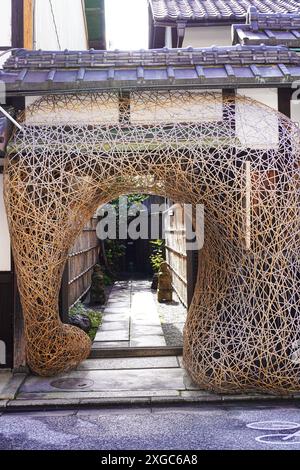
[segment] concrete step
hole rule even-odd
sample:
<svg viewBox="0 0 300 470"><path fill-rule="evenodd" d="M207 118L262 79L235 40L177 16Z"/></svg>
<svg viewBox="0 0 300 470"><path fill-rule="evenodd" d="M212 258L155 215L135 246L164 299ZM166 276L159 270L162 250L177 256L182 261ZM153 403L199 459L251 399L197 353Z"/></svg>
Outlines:
<svg viewBox="0 0 300 470"><path fill-rule="evenodd" d="M94 345L89 356L91 359L104 358L113 358L142 357L147 357L156 356L154 357L163 356L182 356L183 352L183 347L130 347L120 348L122 347L114 348L101 348L97 349Z"/></svg>

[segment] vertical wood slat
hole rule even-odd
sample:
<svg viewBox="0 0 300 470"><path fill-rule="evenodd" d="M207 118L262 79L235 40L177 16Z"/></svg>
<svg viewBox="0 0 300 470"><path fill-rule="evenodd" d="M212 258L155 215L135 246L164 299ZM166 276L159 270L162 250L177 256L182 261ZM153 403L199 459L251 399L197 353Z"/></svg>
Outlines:
<svg viewBox="0 0 300 470"><path fill-rule="evenodd" d="M24 48L29 49L33 49L33 43L34 39L33 36L34 28L33 7L33 0L24 0L23 12L24 24L24 30L23 34L24 38Z"/></svg>
<svg viewBox="0 0 300 470"><path fill-rule="evenodd" d="M173 216L169 216L169 226L165 229L166 245L166 260L168 263L172 273L172 281L173 287L181 301L186 306L188 306L187 264L186 241L186 231L183 207L179 204L172 207L174 214Z"/></svg>
<svg viewBox="0 0 300 470"><path fill-rule="evenodd" d="M68 268L68 307L74 305L88 290L91 284L91 279L94 265L98 263L99 259L99 241L96 233L97 219L93 218L87 224L77 239L69 253Z"/></svg>
<svg viewBox="0 0 300 470"><path fill-rule="evenodd" d="M250 161L246 161L245 164L245 174L246 186L245 193L246 191L245 198L245 232L245 244L246 250L250 250L251 246L251 168Z"/></svg>

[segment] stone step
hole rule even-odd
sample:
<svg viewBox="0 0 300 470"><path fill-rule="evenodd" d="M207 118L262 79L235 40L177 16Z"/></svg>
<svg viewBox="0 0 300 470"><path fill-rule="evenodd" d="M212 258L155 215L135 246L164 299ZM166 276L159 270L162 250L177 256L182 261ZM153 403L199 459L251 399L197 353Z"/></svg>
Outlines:
<svg viewBox="0 0 300 470"><path fill-rule="evenodd" d="M147 357L156 356L154 357L163 356L182 356L183 352L183 347L144 347L106 348L98 348L93 347L90 354L89 358L93 359L102 358L112 358L119 357L117 358L136 357Z"/></svg>

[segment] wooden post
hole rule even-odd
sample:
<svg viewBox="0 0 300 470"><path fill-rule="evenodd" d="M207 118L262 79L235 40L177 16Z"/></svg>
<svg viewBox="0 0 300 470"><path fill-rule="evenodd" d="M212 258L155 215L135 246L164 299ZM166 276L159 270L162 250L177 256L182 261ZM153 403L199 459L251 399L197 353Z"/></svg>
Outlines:
<svg viewBox="0 0 300 470"><path fill-rule="evenodd" d="M291 101L293 90L293 89L289 87L290 88L283 87L285 88L278 88L278 111L280 112L289 118L291 118Z"/></svg>
<svg viewBox="0 0 300 470"><path fill-rule="evenodd" d="M246 161L245 164L245 182L246 186L245 193L245 244L246 250L250 250L251 246L251 165L250 161Z"/></svg>
<svg viewBox="0 0 300 470"><path fill-rule="evenodd" d="M24 48L24 0L11 0L12 16L12 48Z"/></svg>
<svg viewBox="0 0 300 470"><path fill-rule="evenodd" d="M235 105L236 99L236 90L234 89L222 89L223 105L223 121L225 122L229 120L230 118L230 128L232 132L232 135L235 136L236 128L236 103ZM233 115L233 119L231 119L231 115Z"/></svg>
<svg viewBox="0 0 300 470"><path fill-rule="evenodd" d="M24 0L23 9L23 21L24 27L23 38L24 48L29 49L33 49L34 33L34 27L33 6L33 0Z"/></svg>
<svg viewBox="0 0 300 470"><path fill-rule="evenodd" d="M12 0L11 6L12 10L12 47L16 48L20 48L33 49L33 33L34 29L33 6L33 0Z"/></svg>
<svg viewBox="0 0 300 470"><path fill-rule="evenodd" d="M123 92L119 94L119 122L123 124L129 124L130 122L130 92Z"/></svg>
<svg viewBox="0 0 300 470"><path fill-rule="evenodd" d="M60 294L59 299L59 310L61 321L64 323L69 323L69 271L68 260L67 262L64 271L62 279Z"/></svg>

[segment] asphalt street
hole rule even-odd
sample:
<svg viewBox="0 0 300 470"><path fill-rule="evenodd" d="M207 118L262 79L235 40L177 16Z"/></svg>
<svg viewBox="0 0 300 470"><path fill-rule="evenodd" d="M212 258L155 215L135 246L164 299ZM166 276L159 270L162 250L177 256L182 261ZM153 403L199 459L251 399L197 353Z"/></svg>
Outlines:
<svg viewBox="0 0 300 470"><path fill-rule="evenodd" d="M151 449L156 450L212 450L256 449L267 450L283 449L300 450L300 405L281 402L277 405L260 403L222 406L214 405L206 406L202 405L181 407L133 408L49 411L11 414L3 412L0 418L0 450L68 450L147 450Z"/></svg>

